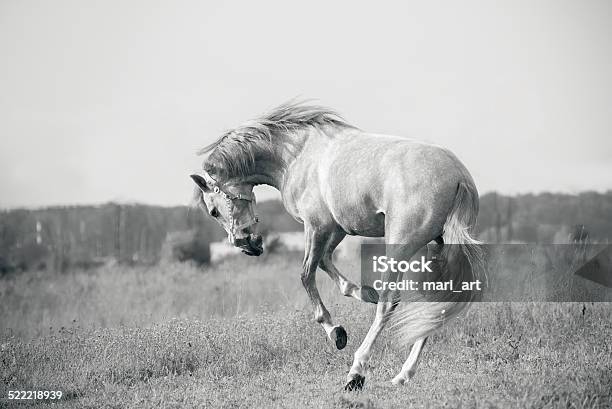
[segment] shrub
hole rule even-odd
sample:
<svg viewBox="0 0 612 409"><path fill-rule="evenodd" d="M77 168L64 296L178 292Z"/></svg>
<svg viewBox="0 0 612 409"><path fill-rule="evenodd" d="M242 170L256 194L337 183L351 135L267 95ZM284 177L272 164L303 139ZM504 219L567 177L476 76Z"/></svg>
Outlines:
<svg viewBox="0 0 612 409"><path fill-rule="evenodd" d="M211 239L202 228L195 230L181 231L168 233L162 246L161 257L161 262L179 262L192 261L199 265L208 264L211 258L210 249L210 243Z"/></svg>

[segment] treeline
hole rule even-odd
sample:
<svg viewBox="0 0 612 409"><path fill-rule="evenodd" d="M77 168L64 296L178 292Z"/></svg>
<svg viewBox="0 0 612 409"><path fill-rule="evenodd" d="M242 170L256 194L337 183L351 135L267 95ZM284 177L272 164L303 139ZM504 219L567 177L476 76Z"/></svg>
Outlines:
<svg viewBox="0 0 612 409"><path fill-rule="evenodd" d="M189 258L188 254L212 242L226 239L225 233L217 223L204 215L201 210L187 207L165 207L111 203L99 206L79 206L57 207L33 210L21 209L0 211L0 272L30 269L52 269L56 271L64 271L71 268L87 268L111 262L135 264L156 264L164 257ZM269 201L258 204L257 210L262 221L260 231L295 231L301 226L286 213L280 202Z"/></svg>
<svg viewBox="0 0 612 409"><path fill-rule="evenodd" d="M165 257L175 256L179 259L186 259L198 252L201 260L202 250L212 242L224 240L226 235L221 228L199 210L186 207L164 207L110 203L99 206L56 207L36 210L21 209L0 211L0 272L29 269L52 269L60 272L72 268L86 268L109 262L140 264L155 264ZM580 240L605 241L612 238L612 191L603 194L588 192L577 195L551 194L508 196L492 193L482 196L478 224L479 238L486 242L533 242L548 243ZM262 232L283 232L301 230L301 225L288 215L279 201L266 201L257 204Z"/></svg>
<svg viewBox="0 0 612 409"><path fill-rule="evenodd" d="M583 241L587 239L592 241L605 242L612 239L612 190L605 193L585 192L577 195L544 193L535 195L529 194L514 196L507 196L491 193L482 196L480 200L480 209L477 228L479 239L488 243L513 242L564 243L574 241Z"/></svg>

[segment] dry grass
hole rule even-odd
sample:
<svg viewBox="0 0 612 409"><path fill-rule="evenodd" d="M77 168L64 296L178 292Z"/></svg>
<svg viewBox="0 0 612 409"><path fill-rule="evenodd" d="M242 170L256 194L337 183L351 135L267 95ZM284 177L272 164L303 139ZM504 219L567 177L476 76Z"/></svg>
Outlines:
<svg viewBox="0 0 612 409"><path fill-rule="evenodd" d="M217 265L201 268L188 264L174 264L151 267L134 267L116 266L87 271L77 271L58 275L45 272L35 272L13 275L0 281L0 314L3 318L0 331L11 329L15 335L28 337L44 335L52 329L76 325L87 328L114 327L123 325L139 326L166 321L173 318L189 318L230 317L247 313L252 314L287 306L301 308L307 305L307 299L299 281L300 260L298 254L290 256L274 256L263 258L232 257ZM323 276L322 285L329 293L332 289L329 280Z"/></svg>
<svg viewBox="0 0 612 409"><path fill-rule="evenodd" d="M61 389L66 395L63 407L337 407L341 408L454 407L612 408L612 309L609 304L571 304L476 304L465 316L448 325L428 342L417 377L403 387L393 387L389 382L407 355L385 336L378 345L363 393L346 393L341 390L354 352L365 334L373 315L373 307L340 297L325 277L321 277L322 293L336 322L344 325L350 335L346 350L337 352L314 321L299 281L299 259L277 256L262 260L240 257L203 271L186 265L149 268L116 268L62 275L25 274L0 280L0 309L3 333L0 337L0 398L13 389Z"/></svg>

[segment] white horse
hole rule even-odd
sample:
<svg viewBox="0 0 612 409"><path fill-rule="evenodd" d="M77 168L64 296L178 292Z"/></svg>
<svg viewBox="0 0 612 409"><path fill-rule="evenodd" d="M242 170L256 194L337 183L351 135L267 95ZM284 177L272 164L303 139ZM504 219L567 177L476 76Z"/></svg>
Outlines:
<svg viewBox="0 0 612 409"><path fill-rule="evenodd" d="M331 110L299 103L288 103L259 118L226 133L215 142L200 151L208 154L201 174L190 175L197 185L196 198L201 206L227 230L229 241L249 255L259 255L263 252L261 236L256 235L253 187L260 184L271 185L280 191L285 208L295 218L304 224L306 241L301 279L314 308L315 320L322 325L329 338L339 350L346 346L348 336L342 326L335 325L317 290L315 276L318 266L327 273L344 295L368 302L377 303L376 317L360 347L356 350L345 390L362 389L374 342L393 314L403 342L413 345L407 361L392 382L401 385L414 375L419 356L427 336L464 308L474 295L470 291L461 294L447 293L433 302L405 303L397 312L398 298L387 290L378 293L372 288L351 281L338 271L332 260L334 250L347 234L371 237L384 237L387 244L401 244L402 258L407 259L428 243L445 261L446 270L455 263L474 264L479 258L477 243L470 235L478 210L478 194L471 176L459 160L449 151L440 147L398 137L368 134L347 123ZM470 268L461 277L476 278L477 269ZM398 280L398 275L390 272L383 277L387 281ZM388 246L388 252L397 251L397 246ZM450 273L446 277L458 277L460 273ZM444 242L460 244L445 247Z"/></svg>

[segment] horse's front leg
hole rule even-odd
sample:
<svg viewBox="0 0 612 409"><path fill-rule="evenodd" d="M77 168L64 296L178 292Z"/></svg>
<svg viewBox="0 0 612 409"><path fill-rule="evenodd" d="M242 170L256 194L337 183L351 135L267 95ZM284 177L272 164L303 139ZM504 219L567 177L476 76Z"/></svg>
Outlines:
<svg viewBox="0 0 612 409"><path fill-rule="evenodd" d="M344 296L348 296L366 302L377 303L379 298L378 294L374 288L367 286L360 286L343 276L333 263L333 252L344 238L345 238L346 234L340 230L336 230L331 235L325 248L323 256L319 264L321 268L325 271L334 282Z"/></svg>
<svg viewBox="0 0 612 409"><path fill-rule="evenodd" d="M302 283L313 305L314 309L315 320L322 325L329 339L336 344L337 349L342 349L346 346L347 340L347 334L343 327L333 325L330 315L322 301L316 285L316 271L325 249L326 244L329 239L329 234L312 229L306 228L306 238L305 255L303 265L303 270L301 276Z"/></svg>

